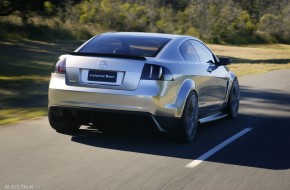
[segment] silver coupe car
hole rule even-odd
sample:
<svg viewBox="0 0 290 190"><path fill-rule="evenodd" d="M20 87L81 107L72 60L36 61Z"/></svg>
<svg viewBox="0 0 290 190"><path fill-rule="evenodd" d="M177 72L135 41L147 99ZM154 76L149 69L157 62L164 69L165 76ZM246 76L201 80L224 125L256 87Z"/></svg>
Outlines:
<svg viewBox="0 0 290 190"><path fill-rule="evenodd" d="M70 54L62 55L54 66L49 85L48 106L48 116L51 127L60 132L71 132L79 129L81 125L87 125L103 131L114 128L120 128L129 126L136 127L143 126L147 127L152 126L162 132L170 132L184 142L192 142L198 124L208 122L225 117L236 118L239 107L239 84L236 75L226 67L232 62L227 58L218 58L213 53L203 42L196 38L189 36L152 33L115 32L97 35L86 42Z"/></svg>

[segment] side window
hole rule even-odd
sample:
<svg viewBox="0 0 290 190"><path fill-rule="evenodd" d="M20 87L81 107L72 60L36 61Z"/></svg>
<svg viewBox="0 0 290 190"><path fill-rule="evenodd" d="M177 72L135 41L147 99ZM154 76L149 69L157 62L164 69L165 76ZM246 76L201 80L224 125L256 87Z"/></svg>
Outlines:
<svg viewBox="0 0 290 190"><path fill-rule="evenodd" d="M215 63L215 60L212 52L204 45L198 41L194 40L191 40L191 42L195 49L201 61L202 62L211 63Z"/></svg>
<svg viewBox="0 0 290 190"><path fill-rule="evenodd" d="M181 54L184 59L184 60L188 61L199 62L199 59L197 53L192 45L189 40L181 44L181 47L180 45L179 50Z"/></svg>

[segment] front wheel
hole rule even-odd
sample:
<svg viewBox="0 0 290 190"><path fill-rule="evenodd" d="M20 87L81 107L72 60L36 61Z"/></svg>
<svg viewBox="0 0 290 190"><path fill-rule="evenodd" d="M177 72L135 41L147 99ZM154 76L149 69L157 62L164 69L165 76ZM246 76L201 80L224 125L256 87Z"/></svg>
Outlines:
<svg viewBox="0 0 290 190"><path fill-rule="evenodd" d="M235 78L232 85L230 93L230 96L228 102L227 111L229 118L236 118L237 116L239 107L240 93L238 80Z"/></svg>
<svg viewBox="0 0 290 190"><path fill-rule="evenodd" d="M183 142L187 142L187 143L192 141L195 135L198 123L198 100L197 96L195 92L191 92L188 97L185 105L182 117L178 130L178 134L179 140L181 140Z"/></svg>

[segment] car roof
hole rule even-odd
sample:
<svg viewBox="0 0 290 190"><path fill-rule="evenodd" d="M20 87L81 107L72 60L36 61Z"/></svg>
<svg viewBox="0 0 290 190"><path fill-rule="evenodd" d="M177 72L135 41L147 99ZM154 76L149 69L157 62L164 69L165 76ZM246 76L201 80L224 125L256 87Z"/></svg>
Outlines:
<svg viewBox="0 0 290 190"><path fill-rule="evenodd" d="M157 37L173 39L188 37L194 38L193 37L184 35L171 34L159 33L136 32L106 32L108 33L99 34L102 35L116 35L121 36L119 35L128 36L142 36L153 37Z"/></svg>

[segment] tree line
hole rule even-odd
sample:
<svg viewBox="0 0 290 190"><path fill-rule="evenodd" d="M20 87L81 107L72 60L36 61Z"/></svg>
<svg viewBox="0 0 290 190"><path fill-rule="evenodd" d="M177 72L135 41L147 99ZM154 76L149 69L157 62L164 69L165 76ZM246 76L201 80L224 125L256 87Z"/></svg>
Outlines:
<svg viewBox="0 0 290 190"><path fill-rule="evenodd" d="M52 0L43 1L37 0L0 0L0 19L4 17L8 17L12 15L20 17L23 25L48 25L53 28L58 28L71 31L71 38L86 38L100 32L109 31L132 31L153 32L170 33L192 35L211 43L241 44L256 43L290 43L290 0L281 0L277 1L269 0L62 0L64 1Z"/></svg>

